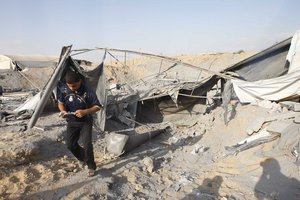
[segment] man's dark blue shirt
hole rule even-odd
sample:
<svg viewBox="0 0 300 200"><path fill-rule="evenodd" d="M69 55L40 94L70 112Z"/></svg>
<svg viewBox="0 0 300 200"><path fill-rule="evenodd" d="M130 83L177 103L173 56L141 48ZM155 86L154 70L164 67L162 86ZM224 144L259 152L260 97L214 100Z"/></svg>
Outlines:
<svg viewBox="0 0 300 200"><path fill-rule="evenodd" d="M63 103L65 107L67 112L74 112L77 110L81 110L90 108L94 106L97 106L102 107L94 91L93 91L85 85L82 83L79 89L75 92L73 92L65 83L64 85L58 88L58 102ZM78 121L78 122L82 121L86 121L88 119L92 117L90 116L85 116L81 118L79 118L74 115L68 115L68 120L71 121Z"/></svg>

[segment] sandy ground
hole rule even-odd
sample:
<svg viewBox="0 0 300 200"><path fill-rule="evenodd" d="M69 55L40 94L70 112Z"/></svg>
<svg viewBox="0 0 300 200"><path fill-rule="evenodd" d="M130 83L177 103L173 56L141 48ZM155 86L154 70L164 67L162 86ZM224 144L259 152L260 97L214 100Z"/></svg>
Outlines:
<svg viewBox="0 0 300 200"><path fill-rule="evenodd" d="M195 124L190 127L178 127L170 122L168 131L120 157L115 157L105 152L105 137L108 132L100 133L94 130L93 137L95 158L97 165L96 177L87 177L87 170L81 166L66 148L64 140L66 122L60 119L57 111L49 111L40 118L36 126L43 127L44 131L38 129L22 132L23 124L0 127L0 199L223 199L265 199L295 199L300 199L300 177L298 167L295 163L296 159L291 153L291 146L279 152L274 150L280 139L251 148L236 155L227 155L226 146L232 146L247 136L246 130L250 123L259 116L269 115L270 109L249 105L243 105L237 104L236 113L227 126L223 121L223 111L222 107L217 107L207 114L198 116ZM12 108L12 101L3 96L1 100L1 109ZM148 132L149 128L141 126L136 128L137 133ZM120 69L116 74L108 77L112 79L123 74ZM229 63L235 55L229 55L225 60ZM17 100L14 105L23 102ZM293 124L292 120L286 121Z"/></svg>

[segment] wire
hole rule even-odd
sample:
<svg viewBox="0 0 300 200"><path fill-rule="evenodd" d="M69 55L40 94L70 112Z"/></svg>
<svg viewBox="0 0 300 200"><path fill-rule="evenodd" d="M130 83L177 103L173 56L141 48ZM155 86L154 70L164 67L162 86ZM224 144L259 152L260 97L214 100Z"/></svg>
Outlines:
<svg viewBox="0 0 300 200"><path fill-rule="evenodd" d="M22 71L17 70L18 73L22 76L34 87L40 91L41 91L41 88L40 88L34 84L31 80L22 73L20 72Z"/></svg>
<svg viewBox="0 0 300 200"><path fill-rule="evenodd" d="M191 95L180 93L177 95L183 96L197 98L208 99L208 97L207 96L203 96ZM222 97L212 97L209 99L222 99Z"/></svg>

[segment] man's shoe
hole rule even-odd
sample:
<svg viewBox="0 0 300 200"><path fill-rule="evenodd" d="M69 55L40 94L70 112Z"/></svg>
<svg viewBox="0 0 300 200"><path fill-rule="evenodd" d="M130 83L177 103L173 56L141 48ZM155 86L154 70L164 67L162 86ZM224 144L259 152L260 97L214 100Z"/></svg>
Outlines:
<svg viewBox="0 0 300 200"><path fill-rule="evenodd" d="M89 177L93 177L95 174L95 170L93 169L89 169L88 171L88 175Z"/></svg>

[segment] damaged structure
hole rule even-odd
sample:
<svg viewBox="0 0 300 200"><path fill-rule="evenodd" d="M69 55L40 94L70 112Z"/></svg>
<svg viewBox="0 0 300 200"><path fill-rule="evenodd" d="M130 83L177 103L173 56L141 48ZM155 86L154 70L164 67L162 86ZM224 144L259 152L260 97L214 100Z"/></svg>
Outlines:
<svg viewBox="0 0 300 200"><path fill-rule="evenodd" d="M64 74L70 68L80 73L96 93L105 109L97 113L95 126L97 134L105 132L105 153L113 154L113 159L131 151L131 156L118 158L112 168L122 175L122 159L128 159L130 164L124 164L126 173L132 174L145 171L147 177L156 177L155 171L165 172L163 168L172 169L178 164L174 161L186 162L181 169L169 174L173 182L163 179L162 183L168 183L168 187L161 190L164 198L178 199L177 193L184 194L186 198L234 199L249 199L252 195L259 199L296 199L300 196L299 181L293 179L294 173L288 179L282 175L275 158L287 156L296 167L300 166L299 156L300 150L300 110L299 95L300 73L299 69L300 61L300 30L294 36L276 44L269 48L219 71L187 62L180 59L134 51L103 48L72 50L70 46L64 47L59 59L55 60L55 67L45 86L36 85L34 95L23 104L9 112L1 112L2 127L20 123L29 131L37 130L44 131L49 127L36 125L49 101L53 104L64 80ZM91 63L73 57L91 51L104 51L103 60L91 69L82 68L82 64L90 67ZM243 184L248 172L253 180L254 191L240 198L237 184L233 184L229 179ZM26 62L15 62L13 58L2 56L0 60L3 64L0 69L10 70L27 69ZM131 74L122 70L123 79L110 81L104 74L105 64L110 65L114 77L118 74L116 65L131 70ZM129 53L156 59L149 61L149 66L140 64L138 60L128 60ZM284 183L276 185L276 181L267 179L270 168L275 169L279 171L273 177L281 177ZM148 149L143 145L155 137L166 139L162 144L155 144ZM253 162L244 167L246 161L239 155L251 151L256 152L255 158L245 158ZM265 170L261 178L257 178L252 163L259 164ZM155 190L145 183L139 190L149 195ZM214 174L215 177L204 179L202 185L196 180L204 175ZM124 53L124 61L120 61L112 52ZM255 116L248 120L247 112L252 109L256 111ZM222 181L226 181L227 189L219 193ZM139 146L145 149L142 155L133 150ZM268 149L258 150L254 148L269 143ZM135 170L136 157L144 158ZM232 160L240 164L240 168L233 169ZM136 180L130 176L127 181L136 185ZM243 116L247 119L240 119L243 112L243 106L248 106ZM105 162L104 156L99 153L98 159ZM104 63L107 56L115 60ZM50 197L60 197L50 192ZM197 167L201 168L200 173L196 173ZM231 195L232 188L238 191ZM110 160L103 165L110 166ZM221 105L223 109L215 111ZM211 169L204 170L203 165ZM39 193L32 197L41 197ZM201 122L205 117L209 120ZM214 129L217 124L220 129ZM190 131L184 132L184 127ZM289 167L291 163L284 164ZM8 88L4 87L6 93ZM147 193L146 189L152 192Z"/></svg>
<svg viewBox="0 0 300 200"><path fill-rule="evenodd" d="M297 65L299 61L297 52L299 48L299 32L296 32L293 38L289 38L224 70L220 72L216 72L206 68L202 68L173 58L140 52L125 50L101 48L94 49L105 51L103 59L104 62L106 54L109 54L119 62L110 52L120 52L125 53L125 62L121 65L126 66L126 54L136 54L151 57L160 60L160 65L154 65L152 69L143 73L141 77L137 77L132 80L114 84L110 88L106 89L105 77L103 73L103 61L98 67L91 71L84 71L78 61L74 61L71 56L71 47L65 47L62 52L58 65L55 70L44 91L42 91L13 111L17 113L25 110L34 112L28 124L28 128L32 128L36 122L51 95L55 98L60 83L63 82L64 73L70 67L79 72L93 88L95 90L105 109L100 112L97 117L96 124L99 130L105 131L105 119L115 119L122 124L131 128L138 124L168 121L178 122L178 116L183 117L177 114L183 110L189 110L188 122L179 122L178 125L191 125L197 122L192 120L194 115L203 114L210 111L208 107L209 101L219 104L223 99L223 106L225 110L224 117L225 123L228 123L228 105L231 99L237 98L240 103L252 103L264 100L270 100L275 101L286 99L297 98L299 94L297 84L299 83ZM15 69L14 64L8 57L3 57L6 66ZM20 68L30 62L23 61L14 63ZM75 54L87 52L92 50L77 50ZM213 96L209 97L208 93L216 89ZM143 116L143 113L147 113L148 117ZM197 105L206 105L205 108ZM43 65L42 61L37 65ZM153 118L149 120L149 115ZM221 98L221 91L223 94Z"/></svg>

